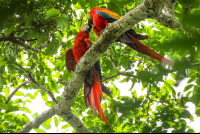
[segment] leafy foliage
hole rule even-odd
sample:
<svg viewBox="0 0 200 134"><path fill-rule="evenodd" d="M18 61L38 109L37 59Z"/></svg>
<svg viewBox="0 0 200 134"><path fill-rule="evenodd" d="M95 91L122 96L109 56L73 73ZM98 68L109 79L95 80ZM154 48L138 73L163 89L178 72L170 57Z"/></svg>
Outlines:
<svg viewBox="0 0 200 134"><path fill-rule="evenodd" d="M109 51L113 58L115 64L119 70L123 70L124 79L120 81L122 83L131 82L130 96L121 96L120 93L124 90L117 88L114 81L119 79L121 76L111 77L117 75L117 72L112 65L110 57L105 52L101 58L101 65L103 78L110 78L103 83L111 83L109 87L113 93L113 98L106 96L106 101L103 101L102 106L104 112L107 118L112 125L108 126L99 117L95 117L91 109L87 109L84 104L83 91L80 90L73 103L72 111L76 116L80 117L84 124L93 132L109 133L116 132L143 132L147 133L152 132L156 133L165 132L196 132L188 126L186 119L193 120L193 116L186 109L187 102L193 103L196 108L195 113L199 118L200 114L200 66L194 65L199 62L200 56L199 52L200 48L200 38L196 38L198 34L193 34L183 31L175 31L165 27L155 20L151 19L145 19L152 25L148 26L142 23L133 27L137 33L144 33L149 36L149 40L143 40L142 42L161 54L166 56L175 62L174 68L166 67L148 57L134 51L123 44L117 42L113 43ZM140 4L143 0L71 0L37 0L4 0L0 2L0 22L1 38L9 37L14 40L0 41L0 110L0 133L16 132L31 120L26 116L32 112L25 104L31 102L40 94L43 100L49 108L55 105L49 98L47 94L32 83L29 83L21 87L28 92L34 91L34 94L21 92L20 89L13 95L18 99L11 98L10 102L5 103L11 93L22 83L27 81L28 75L14 63L19 64L31 73L32 77L41 85L49 90L54 94L59 94L56 99L59 101L63 87L67 85L72 75L65 68L65 51L73 46L74 41L77 34L82 25L87 22L89 11L96 6L107 8L117 13L122 16ZM175 8L175 14L177 19L181 22L182 26L190 26L195 29L200 29L199 16L200 4L198 0L179 0ZM61 116L55 116L42 123L43 129L39 128L34 130L37 132L44 132L51 128L51 121L57 128L63 120ZM187 86L180 92L175 91L174 87L179 85L180 81L188 77ZM134 83L142 83L142 89L147 93L137 97L137 91L141 90L136 88ZM97 38L92 30L90 39L94 42ZM62 127L63 131L72 126L67 124ZM24 114L18 114L17 111L22 111ZM37 117L37 114L32 114L33 118ZM169 74L173 79L167 79ZM137 69L133 70L134 66ZM183 93L187 95L180 95ZM24 46L30 46L29 48Z"/></svg>

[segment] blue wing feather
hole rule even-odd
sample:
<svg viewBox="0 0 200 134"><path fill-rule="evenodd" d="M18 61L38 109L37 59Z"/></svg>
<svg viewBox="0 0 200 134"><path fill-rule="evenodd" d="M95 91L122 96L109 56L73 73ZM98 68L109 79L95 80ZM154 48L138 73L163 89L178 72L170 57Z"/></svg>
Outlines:
<svg viewBox="0 0 200 134"><path fill-rule="evenodd" d="M100 11L95 11L96 13L105 19L110 23L111 23L117 20L117 19L104 12Z"/></svg>

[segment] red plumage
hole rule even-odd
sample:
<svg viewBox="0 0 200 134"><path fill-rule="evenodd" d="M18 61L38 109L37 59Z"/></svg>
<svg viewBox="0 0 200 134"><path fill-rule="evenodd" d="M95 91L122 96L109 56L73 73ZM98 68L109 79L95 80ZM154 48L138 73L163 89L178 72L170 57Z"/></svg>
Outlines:
<svg viewBox="0 0 200 134"><path fill-rule="evenodd" d="M84 96L86 107L91 106L92 109L95 115L97 115L97 111L99 112L101 119L103 119L109 126L110 124L106 118L101 107L100 101L100 97L105 98L103 95L102 90L106 91L104 92L109 92L107 88L106 89L104 85L102 85L101 75L101 71L100 64L99 59L95 64L89 71L85 80L84 87ZM73 55L76 62L77 63L78 63L80 59L90 47L91 44L92 46L92 42L89 39L90 35L90 31L91 29L88 30L87 28L87 24L85 24L82 28L77 35L73 48Z"/></svg>
<svg viewBox="0 0 200 134"><path fill-rule="evenodd" d="M74 71L76 63L73 55L73 50L72 49L68 49L66 52L65 56L66 62L66 66L69 72L71 73L71 71Z"/></svg>
<svg viewBox="0 0 200 134"><path fill-rule="evenodd" d="M161 55L156 52L138 40L147 39L148 37L149 36L138 34L134 31L136 30L130 29L120 36L116 41L121 42L123 42L133 49L143 54L147 55L152 58L157 60L165 64L167 64L173 66L174 63L168 59ZM89 14L90 16L89 20L88 21L88 26L91 28L94 23L93 29L97 36L99 37L108 24L109 23L111 23L119 19L120 19L119 15L115 13L110 10L104 8L100 8L96 7L91 10Z"/></svg>

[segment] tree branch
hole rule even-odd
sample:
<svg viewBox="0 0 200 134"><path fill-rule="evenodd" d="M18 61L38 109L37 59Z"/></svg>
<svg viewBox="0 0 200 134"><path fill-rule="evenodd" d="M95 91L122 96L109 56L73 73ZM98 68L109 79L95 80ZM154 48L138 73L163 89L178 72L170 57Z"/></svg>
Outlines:
<svg viewBox="0 0 200 134"><path fill-rule="evenodd" d="M112 75L114 76L107 77L103 80L102 81L102 82L107 81L107 80L115 77L121 75L119 74L115 74L117 75Z"/></svg>
<svg viewBox="0 0 200 134"><path fill-rule="evenodd" d="M107 49L107 53L111 60L112 65L117 72L119 75L120 73L120 72L116 66L113 60L112 56L109 51L109 49Z"/></svg>
<svg viewBox="0 0 200 134"><path fill-rule="evenodd" d="M48 94L54 103L57 104L58 102L51 91L50 91L35 81L35 79L31 76L31 72L30 74L27 70L17 63L13 63L16 65L21 69L27 74L29 80L37 87Z"/></svg>
<svg viewBox="0 0 200 134"><path fill-rule="evenodd" d="M182 30L181 26L179 22L175 17L176 16L168 16L162 13L160 13L158 17L154 18L159 22L161 23L159 24L163 24L162 25L167 27L171 29L179 31Z"/></svg>
<svg viewBox="0 0 200 134"><path fill-rule="evenodd" d="M31 121L25 125L22 129L17 132L19 133L26 133L30 132L33 128L39 128L39 127L42 123L56 114L56 111L57 105L53 107L52 107L48 110L37 116L35 120Z"/></svg>
<svg viewBox="0 0 200 134"><path fill-rule="evenodd" d="M164 10L166 15L171 16L175 16L174 11L175 6L177 2L177 0L167 0L164 6Z"/></svg>
<svg viewBox="0 0 200 134"><path fill-rule="evenodd" d="M71 110L69 112L65 112L60 114L66 122L68 122L77 132L78 133L91 133L91 132L82 122L78 117L73 114Z"/></svg>
<svg viewBox="0 0 200 134"><path fill-rule="evenodd" d="M37 38L31 39L25 39L20 37L16 37L16 39L19 39L21 41L27 41L28 42L37 40Z"/></svg>
<svg viewBox="0 0 200 134"><path fill-rule="evenodd" d="M13 96L20 88L28 83L32 82L31 81L27 81L22 83L8 96L6 101L4 102L7 104Z"/></svg>
<svg viewBox="0 0 200 134"><path fill-rule="evenodd" d="M17 41L17 37L11 36L4 36L0 38L0 42L3 41L9 41L17 45L24 47L26 49L27 49L31 50L35 52L39 52L41 50L32 47L23 43L22 41L18 40Z"/></svg>

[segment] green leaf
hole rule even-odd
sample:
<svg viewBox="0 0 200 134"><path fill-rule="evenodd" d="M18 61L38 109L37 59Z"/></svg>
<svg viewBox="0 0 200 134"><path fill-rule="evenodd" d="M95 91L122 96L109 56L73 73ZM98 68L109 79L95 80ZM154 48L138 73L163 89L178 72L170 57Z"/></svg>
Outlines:
<svg viewBox="0 0 200 134"><path fill-rule="evenodd" d="M63 29L66 28L68 31L69 27L69 22L67 17L64 13L62 16L56 17L54 18L59 26L61 28L59 29Z"/></svg>
<svg viewBox="0 0 200 134"><path fill-rule="evenodd" d="M186 91L193 87L194 85L195 84L191 84L187 85L184 89L184 91Z"/></svg>
<svg viewBox="0 0 200 134"><path fill-rule="evenodd" d="M71 126L70 124L65 124L67 125L62 126L62 129L65 129Z"/></svg>
<svg viewBox="0 0 200 134"><path fill-rule="evenodd" d="M167 89L169 89L168 93L169 92L170 93L173 89L173 88L168 82L164 81L164 84Z"/></svg>
<svg viewBox="0 0 200 134"><path fill-rule="evenodd" d="M185 8L189 8L190 4L189 1L183 0L179 0L179 3Z"/></svg>
<svg viewBox="0 0 200 134"><path fill-rule="evenodd" d="M0 102L6 101L6 100L5 96L4 96L0 94Z"/></svg>
<svg viewBox="0 0 200 134"><path fill-rule="evenodd" d="M43 33L39 33L37 37L37 44L43 43L42 42L42 41L44 38L44 34Z"/></svg>
<svg viewBox="0 0 200 134"><path fill-rule="evenodd" d="M23 122L27 123L31 121L30 120L27 116L26 114L22 114L22 118Z"/></svg>
<svg viewBox="0 0 200 134"><path fill-rule="evenodd" d="M15 96L24 96L24 93L20 91L17 91L15 94Z"/></svg>
<svg viewBox="0 0 200 134"><path fill-rule="evenodd" d="M199 93L200 95L200 85L195 85L194 88L193 92L195 93L193 94L198 94Z"/></svg>
<svg viewBox="0 0 200 134"><path fill-rule="evenodd" d="M48 45L46 51L45 49L45 54L48 55L52 55L52 53L55 47L55 44L52 40Z"/></svg>
<svg viewBox="0 0 200 134"><path fill-rule="evenodd" d="M186 95L186 97L190 97L189 96L192 92L193 91L189 91Z"/></svg>
<svg viewBox="0 0 200 134"><path fill-rule="evenodd" d="M60 15L60 11L57 9L51 8L53 9L47 10L47 13L45 19L49 19L48 18Z"/></svg>
<svg viewBox="0 0 200 134"><path fill-rule="evenodd" d="M15 54L14 56L11 52L11 54L9 54L9 60L6 62L9 64L13 64L16 60Z"/></svg>
<svg viewBox="0 0 200 134"><path fill-rule="evenodd" d="M4 89L4 94L5 92L6 96L9 96L10 92L10 90L8 86L7 85Z"/></svg>
<svg viewBox="0 0 200 134"><path fill-rule="evenodd" d="M95 0L88 0L89 4L91 9L95 7L96 7L96 5L97 1Z"/></svg>
<svg viewBox="0 0 200 134"><path fill-rule="evenodd" d="M45 94L45 92L41 90L40 93L41 91L41 95L44 101L47 102L48 101L47 94L46 92Z"/></svg>
<svg viewBox="0 0 200 134"><path fill-rule="evenodd" d="M199 100L200 97L200 94L193 94L191 98L190 99L191 102L195 104L195 105L197 108L200 102L200 98Z"/></svg>
<svg viewBox="0 0 200 134"><path fill-rule="evenodd" d="M3 102L0 102L0 109L8 110L9 106L9 105Z"/></svg>
<svg viewBox="0 0 200 134"><path fill-rule="evenodd" d="M189 83L193 82L196 78L197 77L193 77L189 79L187 83Z"/></svg>
<svg viewBox="0 0 200 134"><path fill-rule="evenodd" d="M18 104L23 102L22 99L17 99L13 101L14 104Z"/></svg>
<svg viewBox="0 0 200 134"><path fill-rule="evenodd" d="M54 116L54 121L55 127L57 127L59 123L59 122L56 116Z"/></svg>
<svg viewBox="0 0 200 134"><path fill-rule="evenodd" d="M34 94L34 98L33 98L34 100L37 96L40 90L37 90Z"/></svg>
<svg viewBox="0 0 200 134"><path fill-rule="evenodd" d="M125 55L121 56L121 57L120 61L122 65L126 70L128 67L129 63L129 59L128 55Z"/></svg>
<svg viewBox="0 0 200 134"><path fill-rule="evenodd" d="M176 79L176 74L172 73L171 72L171 76L175 81Z"/></svg>
<svg viewBox="0 0 200 134"><path fill-rule="evenodd" d="M25 27L29 27L28 26L33 19L34 17L35 19L35 16L39 13L35 10L33 10L29 15L27 18L25 23Z"/></svg>
<svg viewBox="0 0 200 134"><path fill-rule="evenodd" d="M53 81L55 80L51 80L51 85L53 89L57 90L57 84Z"/></svg>
<svg viewBox="0 0 200 134"><path fill-rule="evenodd" d="M184 110L180 115L181 118L190 118L191 115L189 111L188 110Z"/></svg>
<svg viewBox="0 0 200 134"><path fill-rule="evenodd" d="M127 77L122 80L118 82L122 83L127 82Z"/></svg>
<svg viewBox="0 0 200 134"><path fill-rule="evenodd" d="M191 6L194 8L198 8L200 4L200 1L198 0L191 0Z"/></svg>
<svg viewBox="0 0 200 134"><path fill-rule="evenodd" d="M47 133L45 130L38 128L33 129L38 133Z"/></svg>
<svg viewBox="0 0 200 134"><path fill-rule="evenodd" d="M121 16L121 13L119 8L115 3L111 2L109 2L108 5L108 9L111 10L116 13L120 16Z"/></svg>
<svg viewBox="0 0 200 134"><path fill-rule="evenodd" d="M170 79L166 81L171 85L174 86L176 85L174 81Z"/></svg>
<svg viewBox="0 0 200 134"><path fill-rule="evenodd" d="M37 111L35 114L31 115L34 119L38 116L38 115Z"/></svg>
<svg viewBox="0 0 200 134"><path fill-rule="evenodd" d="M7 35L9 35L14 29L16 24L12 24L8 29L7 31Z"/></svg>
<svg viewBox="0 0 200 134"><path fill-rule="evenodd" d="M190 129L186 132L189 133L194 133L196 132L192 129Z"/></svg>
<svg viewBox="0 0 200 134"><path fill-rule="evenodd" d="M199 117L200 115L200 107L199 107L197 109L196 107L195 115L196 113Z"/></svg>
<svg viewBox="0 0 200 134"><path fill-rule="evenodd" d="M31 110L29 108L25 107L24 109L23 107L23 111L28 113L31 114Z"/></svg>
<svg viewBox="0 0 200 134"><path fill-rule="evenodd" d="M34 99L34 97L31 93L28 93L24 96L31 98L29 99Z"/></svg>
<svg viewBox="0 0 200 134"><path fill-rule="evenodd" d="M47 130L51 128L51 123L50 125L52 118L52 117L48 119L41 125L46 129L47 129Z"/></svg>
<svg viewBox="0 0 200 134"><path fill-rule="evenodd" d="M46 104L47 106L51 107L55 106L55 103L51 101L47 101Z"/></svg>

